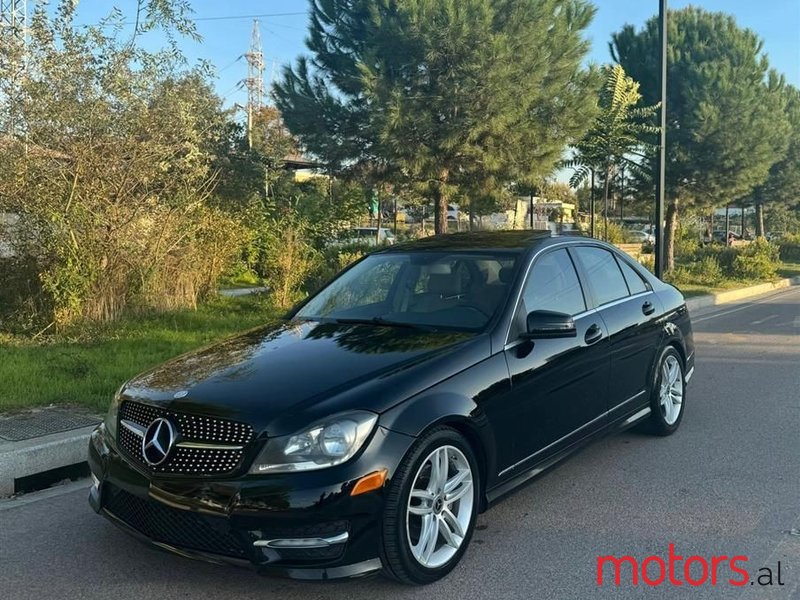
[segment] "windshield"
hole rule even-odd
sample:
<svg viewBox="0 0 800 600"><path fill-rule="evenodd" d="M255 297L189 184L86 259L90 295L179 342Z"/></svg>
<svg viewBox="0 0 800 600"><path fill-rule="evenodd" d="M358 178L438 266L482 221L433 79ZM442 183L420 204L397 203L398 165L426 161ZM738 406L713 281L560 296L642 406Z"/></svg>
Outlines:
<svg viewBox="0 0 800 600"><path fill-rule="evenodd" d="M296 318L313 320L328 319L347 322L358 321L437 328L477 331L485 327L506 299L513 276L517 254L512 252L409 252L378 254L368 257L344 273L317 294L296 314Z"/></svg>

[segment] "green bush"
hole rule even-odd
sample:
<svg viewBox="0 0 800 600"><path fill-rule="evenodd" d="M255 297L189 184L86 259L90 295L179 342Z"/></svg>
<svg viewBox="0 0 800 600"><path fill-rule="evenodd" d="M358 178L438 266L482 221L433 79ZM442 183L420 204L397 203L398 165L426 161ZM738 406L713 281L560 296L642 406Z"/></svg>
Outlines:
<svg viewBox="0 0 800 600"><path fill-rule="evenodd" d="M800 263L800 234L789 235L784 236L780 241L779 250L779 256L782 261Z"/></svg>
<svg viewBox="0 0 800 600"><path fill-rule="evenodd" d="M669 274L668 280L675 285L702 285L712 287L718 286L724 279L724 273L716 257L712 255L708 255L700 260L688 265L678 265L673 272Z"/></svg>
<svg viewBox="0 0 800 600"><path fill-rule="evenodd" d="M759 280L773 279L776 275L779 259L779 251L778 247L770 243L763 238L759 238L750 244L741 248L733 261L732 274L736 279Z"/></svg>

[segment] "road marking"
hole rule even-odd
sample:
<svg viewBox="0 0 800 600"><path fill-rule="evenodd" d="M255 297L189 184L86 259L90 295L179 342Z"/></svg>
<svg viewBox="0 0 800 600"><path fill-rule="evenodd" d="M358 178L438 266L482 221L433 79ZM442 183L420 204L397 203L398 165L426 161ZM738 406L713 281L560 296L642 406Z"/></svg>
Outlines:
<svg viewBox="0 0 800 600"><path fill-rule="evenodd" d="M751 325L759 325L764 323L765 322L778 317L778 315L771 315L767 317L762 319L756 320L751 322Z"/></svg>
<svg viewBox="0 0 800 600"><path fill-rule="evenodd" d="M766 303L774 299L789 295L800 290L796 289L790 289L778 293L772 294L762 299L737 306L737 307L697 318L692 319L693 324L734 313L758 305Z"/></svg>

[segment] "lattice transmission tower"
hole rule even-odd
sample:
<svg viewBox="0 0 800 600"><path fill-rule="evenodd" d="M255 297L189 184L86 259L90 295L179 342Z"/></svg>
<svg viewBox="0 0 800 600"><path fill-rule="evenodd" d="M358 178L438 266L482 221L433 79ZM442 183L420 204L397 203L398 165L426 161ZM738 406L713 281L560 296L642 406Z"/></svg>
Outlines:
<svg viewBox="0 0 800 600"><path fill-rule="evenodd" d="M6 36L15 36L24 42L26 37L27 15L27 0L0 0L0 38L7 39Z"/></svg>
<svg viewBox="0 0 800 600"><path fill-rule="evenodd" d="M248 144L252 149L252 140L253 118L257 111L263 106L264 88L264 60L262 47L261 43L259 21L254 19L249 52L244 55L248 64L248 75L245 81L245 85L248 91L247 114L247 122Z"/></svg>

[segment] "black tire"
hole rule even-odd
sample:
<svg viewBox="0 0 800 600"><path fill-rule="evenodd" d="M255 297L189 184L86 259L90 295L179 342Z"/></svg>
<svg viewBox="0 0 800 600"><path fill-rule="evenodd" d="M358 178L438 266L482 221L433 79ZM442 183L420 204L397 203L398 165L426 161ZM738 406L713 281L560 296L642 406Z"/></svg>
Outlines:
<svg viewBox="0 0 800 600"><path fill-rule="evenodd" d="M686 396L685 365L679 352L672 346L667 346L661 353L657 362L652 384L650 401L651 413L648 423L650 433L659 436L667 436L672 434L677 430L681 423L685 412ZM673 423L669 423L660 401L660 392L663 375L663 366L670 356L675 358L679 367L682 392L682 400L677 418Z"/></svg>
<svg viewBox="0 0 800 600"><path fill-rule="evenodd" d="M429 584L446 576L458 563L469 545L474 529L480 504L480 473L475 453L465 438L453 428L441 426L433 429L420 437L405 456L389 486L385 505L382 525L380 549L384 575L403 583L417 585ZM409 497L416 475L425 460L435 449L444 446L453 446L460 450L466 458L472 472L473 487L472 485L473 503L472 515L463 540L455 554L443 565L437 568L428 568L419 563L411 552L406 525L406 514Z"/></svg>

